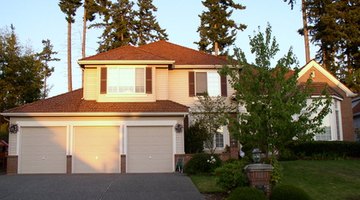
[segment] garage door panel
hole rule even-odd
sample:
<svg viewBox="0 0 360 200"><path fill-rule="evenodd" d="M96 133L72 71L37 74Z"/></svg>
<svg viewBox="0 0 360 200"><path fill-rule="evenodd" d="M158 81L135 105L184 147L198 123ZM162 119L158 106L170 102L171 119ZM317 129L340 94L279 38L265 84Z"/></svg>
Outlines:
<svg viewBox="0 0 360 200"><path fill-rule="evenodd" d="M119 133L120 127L115 126L113 127L74 127L74 141L73 164L73 173L120 173L119 137Z"/></svg>
<svg viewBox="0 0 360 200"><path fill-rule="evenodd" d="M19 157L19 173L66 173L66 127L22 127L20 137L21 145Z"/></svg>
<svg viewBox="0 0 360 200"><path fill-rule="evenodd" d="M128 127L128 138L127 167L127 171L131 173L163 172L173 172L173 166L172 164L173 160L172 127L160 126L152 126L150 127Z"/></svg>

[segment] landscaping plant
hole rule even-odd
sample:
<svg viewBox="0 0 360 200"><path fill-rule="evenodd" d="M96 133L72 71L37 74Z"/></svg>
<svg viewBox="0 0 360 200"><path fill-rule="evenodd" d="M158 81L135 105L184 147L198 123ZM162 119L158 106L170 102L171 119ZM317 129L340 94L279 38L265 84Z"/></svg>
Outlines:
<svg viewBox="0 0 360 200"><path fill-rule="evenodd" d="M221 161L218 155L214 154L198 153L200 154L195 154L187 163L184 168L184 172L188 174L211 174L215 169L221 165Z"/></svg>
<svg viewBox="0 0 360 200"><path fill-rule="evenodd" d="M303 190L301 188L291 185L278 185L280 186L276 186L272 191L270 198L270 200L311 200L310 196Z"/></svg>
<svg viewBox="0 0 360 200"><path fill-rule="evenodd" d="M238 188L237 188L233 191L232 191L227 199L228 200L265 200L267 199L264 193L264 192L252 187L240 187Z"/></svg>
<svg viewBox="0 0 360 200"><path fill-rule="evenodd" d="M230 191L234 189L235 188L240 187L247 186L248 182L247 176L246 175L244 171L244 167L248 164L248 162L244 160L235 160L237 161L228 162L224 164L220 167L215 170L215 174L217 178L217 185L228 191Z"/></svg>

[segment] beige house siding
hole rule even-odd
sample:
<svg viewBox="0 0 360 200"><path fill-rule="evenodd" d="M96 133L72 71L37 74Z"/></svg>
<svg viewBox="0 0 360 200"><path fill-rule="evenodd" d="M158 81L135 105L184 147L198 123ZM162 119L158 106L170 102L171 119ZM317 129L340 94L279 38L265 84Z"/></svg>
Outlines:
<svg viewBox="0 0 360 200"><path fill-rule="evenodd" d="M169 73L169 82L168 80L169 88L169 100L171 100L187 106L193 106L195 99L196 101L196 97L189 97L188 74L188 72L193 70L170 70Z"/></svg>
<svg viewBox="0 0 360 200"><path fill-rule="evenodd" d="M155 80L156 87L155 85L156 91L156 100L168 100L168 69L164 69L158 68L156 70L156 82Z"/></svg>
<svg viewBox="0 0 360 200"><path fill-rule="evenodd" d="M88 68L84 70L84 91L83 89L84 95L84 99L87 100L96 100L97 96L99 92L99 85L98 72L97 68Z"/></svg>

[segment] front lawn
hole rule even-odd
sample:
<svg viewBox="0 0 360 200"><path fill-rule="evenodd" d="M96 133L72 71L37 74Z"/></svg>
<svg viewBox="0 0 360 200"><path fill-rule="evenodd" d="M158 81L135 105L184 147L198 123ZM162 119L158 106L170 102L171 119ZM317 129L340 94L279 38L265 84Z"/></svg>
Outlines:
<svg viewBox="0 0 360 200"><path fill-rule="evenodd" d="M360 160L341 160L319 161L308 161L300 160L298 161L291 161L281 162L283 169L283 175L282 184L289 184L297 186L303 189L315 200L360 200ZM194 175L190 177L201 193L225 193L223 189L216 185L216 179L214 176Z"/></svg>
<svg viewBox="0 0 360 200"><path fill-rule="evenodd" d="M283 175L282 184L291 184L299 187L305 190L313 199L320 200L355 200L360 199L360 160L331 160L327 161L293 161L281 162L283 169Z"/></svg>

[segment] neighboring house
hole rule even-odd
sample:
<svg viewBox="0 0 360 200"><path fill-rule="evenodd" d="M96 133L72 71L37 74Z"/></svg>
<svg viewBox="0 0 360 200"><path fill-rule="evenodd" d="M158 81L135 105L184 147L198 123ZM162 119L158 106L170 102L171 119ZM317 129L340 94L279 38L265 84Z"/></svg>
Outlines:
<svg viewBox="0 0 360 200"><path fill-rule="evenodd" d="M354 98L353 97L352 103L353 119L354 131L356 139L356 141L360 141L360 97L358 96Z"/></svg>
<svg viewBox="0 0 360 200"><path fill-rule="evenodd" d="M187 118L190 109L197 100L196 95L206 92L212 96L222 95L229 101L235 91L229 86L227 78L219 76L217 72L227 61L223 58L211 55L164 41L160 41L138 47L125 46L79 60L80 65L84 73L83 88L60 95L5 111L1 114L10 120L8 173L130 173L171 172L175 171L175 164L177 157L184 154L184 126L188 125ZM313 60L300 71L299 83L305 81L310 75L314 79L314 89L329 85L334 104L331 108L335 110L324 121L324 125L330 127L324 139L333 140L353 140L351 105L351 98L354 94ZM216 134L215 143L219 151L231 143L227 127L221 127L221 134Z"/></svg>
<svg viewBox="0 0 360 200"><path fill-rule="evenodd" d="M325 128L325 134L320 134L315 136L315 140L325 140L329 141L334 140L339 140L354 141L355 137L354 133L352 111L352 105L351 98L357 95L354 93L315 61L310 61L300 70L298 79L299 83L303 83L307 81L310 77L313 81L312 85L313 91L312 95L315 97L320 95L324 88L327 88L327 92L331 95L332 100L331 111L323 120L323 125Z"/></svg>

